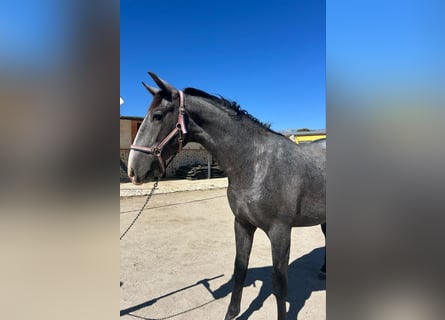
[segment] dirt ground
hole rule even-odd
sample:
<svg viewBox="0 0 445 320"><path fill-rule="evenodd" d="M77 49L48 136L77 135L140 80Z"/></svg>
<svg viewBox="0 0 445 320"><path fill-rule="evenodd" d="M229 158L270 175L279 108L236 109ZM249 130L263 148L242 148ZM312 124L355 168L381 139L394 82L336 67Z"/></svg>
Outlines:
<svg viewBox="0 0 445 320"><path fill-rule="evenodd" d="M120 310L121 319L168 319L187 320L191 319L206 320L223 319L230 300L231 284L235 250L233 226L233 216L227 201L225 187L217 189L155 194L137 222L121 241L121 289ZM320 226L305 228L293 228L289 272L288 319L313 320L321 320L326 318L325 305L326 282L318 278L318 270L322 266L325 241ZM237 319L266 320L276 319L276 303L271 291L271 261L270 244L265 234L259 229L255 235L248 274L245 284L241 306L241 313ZM121 233L125 230L137 213L145 200L145 197L121 197Z"/></svg>

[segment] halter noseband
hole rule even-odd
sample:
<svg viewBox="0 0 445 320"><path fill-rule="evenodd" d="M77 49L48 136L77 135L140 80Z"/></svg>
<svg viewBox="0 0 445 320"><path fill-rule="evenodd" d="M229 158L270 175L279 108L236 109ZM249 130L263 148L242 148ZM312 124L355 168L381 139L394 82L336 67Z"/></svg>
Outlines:
<svg viewBox="0 0 445 320"><path fill-rule="evenodd" d="M176 154L182 150L183 139L183 135L187 134L187 129L185 119L184 97L182 91L178 90L180 100L179 107L179 112L178 119L177 123L175 127L160 143L153 147L147 147L135 145L131 145L130 149L157 156L161 169L161 176L164 176L166 172L166 164L165 160L162 156L162 151L165 145L178 133L178 139L179 145L178 150Z"/></svg>

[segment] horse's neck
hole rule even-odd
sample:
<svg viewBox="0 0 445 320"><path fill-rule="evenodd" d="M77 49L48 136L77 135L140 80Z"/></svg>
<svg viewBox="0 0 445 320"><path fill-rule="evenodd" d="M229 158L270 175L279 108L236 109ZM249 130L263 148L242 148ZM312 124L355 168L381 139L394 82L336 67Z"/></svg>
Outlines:
<svg viewBox="0 0 445 320"><path fill-rule="evenodd" d="M242 115L236 116L230 115L235 111L212 105L210 102L197 99L196 103L192 103L190 107L187 107L190 117L190 128L192 141L197 142L204 146L216 159L221 167L225 170L229 178L244 175L246 166L253 165L259 151L265 145L267 140L270 135L267 130L246 117Z"/></svg>

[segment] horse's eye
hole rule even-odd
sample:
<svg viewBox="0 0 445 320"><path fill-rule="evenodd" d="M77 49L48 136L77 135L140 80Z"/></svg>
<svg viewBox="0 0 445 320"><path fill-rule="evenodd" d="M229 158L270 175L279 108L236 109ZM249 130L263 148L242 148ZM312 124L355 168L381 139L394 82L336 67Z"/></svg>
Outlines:
<svg viewBox="0 0 445 320"><path fill-rule="evenodd" d="M153 120L157 120L158 121L162 120L163 114L158 112L156 113L154 113L152 117Z"/></svg>

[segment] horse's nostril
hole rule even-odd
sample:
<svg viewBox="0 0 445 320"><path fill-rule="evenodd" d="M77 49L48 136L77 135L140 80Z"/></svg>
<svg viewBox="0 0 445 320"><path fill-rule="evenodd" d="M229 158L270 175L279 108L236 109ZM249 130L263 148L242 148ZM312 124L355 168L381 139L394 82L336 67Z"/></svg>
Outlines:
<svg viewBox="0 0 445 320"><path fill-rule="evenodd" d="M129 168L128 174L130 178L134 177L135 173L134 175L134 171L133 168Z"/></svg>

